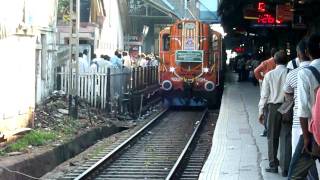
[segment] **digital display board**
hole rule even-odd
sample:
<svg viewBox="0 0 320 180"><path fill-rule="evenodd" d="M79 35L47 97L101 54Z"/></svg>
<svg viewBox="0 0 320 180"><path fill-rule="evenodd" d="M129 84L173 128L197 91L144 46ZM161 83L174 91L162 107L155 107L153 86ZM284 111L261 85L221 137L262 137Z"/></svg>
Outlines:
<svg viewBox="0 0 320 180"><path fill-rule="evenodd" d="M247 6L244 10L244 18L251 21L251 26L254 27L288 27L289 23L293 22L293 8L291 4L290 3L280 4L270 3L259 1L261 2L254 3Z"/></svg>

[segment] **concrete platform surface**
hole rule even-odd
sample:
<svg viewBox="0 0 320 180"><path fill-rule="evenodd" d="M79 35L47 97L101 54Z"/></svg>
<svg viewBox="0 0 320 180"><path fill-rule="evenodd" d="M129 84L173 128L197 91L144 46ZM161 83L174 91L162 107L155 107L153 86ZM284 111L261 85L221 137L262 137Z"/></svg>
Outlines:
<svg viewBox="0 0 320 180"><path fill-rule="evenodd" d="M219 115L218 121L214 133L211 152L204 166L200 175L200 180L283 180L287 179L280 175L281 170L279 167L279 173L277 174L265 172L265 168L268 166L267 149L267 137L260 137L260 134L263 130L263 126L258 121L258 113L259 87L252 86L252 83L246 82L239 83L231 80L226 84ZM232 75L231 79L235 79L234 75Z"/></svg>

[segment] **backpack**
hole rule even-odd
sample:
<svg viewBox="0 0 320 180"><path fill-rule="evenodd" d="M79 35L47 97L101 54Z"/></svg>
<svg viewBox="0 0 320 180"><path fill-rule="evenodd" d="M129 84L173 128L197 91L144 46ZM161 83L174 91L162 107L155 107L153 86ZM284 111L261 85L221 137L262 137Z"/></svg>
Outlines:
<svg viewBox="0 0 320 180"><path fill-rule="evenodd" d="M313 106L312 107L312 116L311 121L309 127L309 131L312 133L317 144L320 145L320 91L319 86L315 91L315 102ZM320 85L320 74L318 70L314 67L312 66L308 66L307 69L309 69L317 80Z"/></svg>

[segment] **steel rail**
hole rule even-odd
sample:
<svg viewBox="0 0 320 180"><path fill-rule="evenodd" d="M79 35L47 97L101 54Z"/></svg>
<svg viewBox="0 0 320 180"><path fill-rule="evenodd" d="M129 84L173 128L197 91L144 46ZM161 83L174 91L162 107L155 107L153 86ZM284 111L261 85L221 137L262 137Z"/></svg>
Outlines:
<svg viewBox="0 0 320 180"><path fill-rule="evenodd" d="M193 133L190 138L188 142L180 155L172 169L170 171L167 177L166 176L166 180L172 180L176 179L176 177L181 169L182 169L182 163L187 155L189 153L187 153L191 148L191 147L194 142L196 138L195 138L198 134L200 132L199 130L201 126L202 125L206 115L208 111L208 109L206 109L202 115L200 121L193 132Z"/></svg>
<svg viewBox="0 0 320 180"><path fill-rule="evenodd" d="M110 158L114 157L117 153L125 148L133 141L138 137L147 129L153 124L163 115L169 110L167 109L165 109L155 117L148 123L144 126L138 131L125 141L118 146L113 150L89 168L74 179L75 180L82 180L87 178L91 175L99 168L104 165L104 163L110 159Z"/></svg>

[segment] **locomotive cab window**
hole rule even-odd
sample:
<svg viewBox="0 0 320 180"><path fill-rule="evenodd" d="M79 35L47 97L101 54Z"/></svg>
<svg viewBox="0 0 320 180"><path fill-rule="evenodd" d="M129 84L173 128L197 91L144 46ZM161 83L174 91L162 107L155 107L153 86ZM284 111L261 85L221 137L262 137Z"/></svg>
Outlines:
<svg viewBox="0 0 320 180"><path fill-rule="evenodd" d="M163 46L162 44L163 48L162 46L163 51L169 51L170 49L170 38L169 34L163 34L162 38Z"/></svg>

